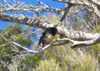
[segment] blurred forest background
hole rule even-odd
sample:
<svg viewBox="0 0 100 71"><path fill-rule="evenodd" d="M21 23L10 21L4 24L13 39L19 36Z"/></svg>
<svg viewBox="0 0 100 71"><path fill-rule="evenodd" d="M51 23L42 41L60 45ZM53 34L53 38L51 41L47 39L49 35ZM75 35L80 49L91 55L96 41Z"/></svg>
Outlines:
<svg viewBox="0 0 100 71"><path fill-rule="evenodd" d="M43 29L26 25L25 26L24 28L19 25L21 24L17 23L14 25L13 26L10 22L9 25L4 29L0 29L0 32L5 39L9 40L8 42L6 41L1 37L0 38L0 71L100 71L100 44L89 46L85 46L79 47L75 49L70 48L72 43L59 46L54 46L46 50L42 53L38 54L33 54L25 52L24 49L13 45L10 45L9 41L13 41L18 43L25 47L30 49L33 50L38 50L39 44L38 46L38 42L42 32L43 32ZM99 26L100 20L94 13L93 13L86 10L87 7L81 6L77 6L72 8L71 8L66 18L67 19L62 22L58 20L60 20L60 17L56 14L51 13L47 13L43 16L40 17L45 21L46 21L55 25L58 25L69 30L74 31L79 31L91 33L99 33L100 29L100 24ZM56 38L60 38L59 35L56 35ZM17 47L17 49L21 52L17 52L16 50L16 47ZM37 17L39 16L35 15L33 16ZM4 25L1 23L0 23L0 24ZM1 7L1 2L0 5ZM23 15L22 16L23 18Z"/></svg>

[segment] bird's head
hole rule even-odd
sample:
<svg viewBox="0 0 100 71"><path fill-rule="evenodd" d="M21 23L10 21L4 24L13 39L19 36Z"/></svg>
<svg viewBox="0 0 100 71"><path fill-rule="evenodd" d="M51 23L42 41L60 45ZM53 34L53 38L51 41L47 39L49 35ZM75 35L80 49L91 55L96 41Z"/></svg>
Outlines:
<svg viewBox="0 0 100 71"><path fill-rule="evenodd" d="M55 36L57 32L57 28L55 27L50 27L46 29L46 33L47 32L53 35L54 36Z"/></svg>

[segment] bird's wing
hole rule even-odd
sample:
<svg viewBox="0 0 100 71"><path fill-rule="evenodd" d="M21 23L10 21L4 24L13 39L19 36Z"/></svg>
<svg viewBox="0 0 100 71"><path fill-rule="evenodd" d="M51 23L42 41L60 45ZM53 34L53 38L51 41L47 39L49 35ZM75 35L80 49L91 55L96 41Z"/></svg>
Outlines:
<svg viewBox="0 0 100 71"><path fill-rule="evenodd" d="M41 38L40 36L39 45L43 42L42 41L43 37L45 36L46 32L43 32Z"/></svg>
<svg viewBox="0 0 100 71"><path fill-rule="evenodd" d="M39 42L39 46L41 44L43 36L41 36Z"/></svg>

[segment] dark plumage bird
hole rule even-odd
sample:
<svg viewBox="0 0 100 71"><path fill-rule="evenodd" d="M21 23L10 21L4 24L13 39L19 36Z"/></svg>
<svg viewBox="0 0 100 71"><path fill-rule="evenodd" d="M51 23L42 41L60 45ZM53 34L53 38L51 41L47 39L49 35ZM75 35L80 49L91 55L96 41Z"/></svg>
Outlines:
<svg viewBox="0 0 100 71"><path fill-rule="evenodd" d="M43 47L48 44L52 43L53 40L57 32L57 28L55 27L50 27L45 30L40 38L39 43L39 45L42 44L42 48Z"/></svg>

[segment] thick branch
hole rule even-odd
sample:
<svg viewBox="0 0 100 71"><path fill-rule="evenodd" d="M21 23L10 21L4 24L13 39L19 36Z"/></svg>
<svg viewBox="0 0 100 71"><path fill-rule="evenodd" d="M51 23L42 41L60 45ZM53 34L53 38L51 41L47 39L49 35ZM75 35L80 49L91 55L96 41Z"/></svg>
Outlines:
<svg viewBox="0 0 100 71"><path fill-rule="evenodd" d="M78 46L88 46L100 43L100 37L92 40L82 41L76 41L68 38L58 39L58 41L63 41L64 42L65 41L67 43L72 43L72 48L74 48Z"/></svg>
<svg viewBox="0 0 100 71"><path fill-rule="evenodd" d="M73 8L73 4L69 4L69 6L64 9L64 13L60 20L63 21L63 18L64 20L67 14L71 8L72 6Z"/></svg>
<svg viewBox="0 0 100 71"><path fill-rule="evenodd" d="M0 16L0 20L3 21L14 22L22 24L28 25L32 27L35 27L46 28L55 26L52 24L48 24L48 22L46 22L37 18L31 19L32 18L28 18L26 17L22 18L19 16L15 16L1 13ZM96 34L86 33L78 31L72 31L74 32L69 31L65 28L59 27L57 26L58 33L62 36L68 38L76 40L92 40L98 38L100 35L100 34Z"/></svg>
<svg viewBox="0 0 100 71"><path fill-rule="evenodd" d="M84 0L80 1L76 0L53 0L56 1L67 3L70 3L74 5L81 5L86 6L92 8L94 13L100 18L100 11L99 6L100 8L100 2L93 1L93 0L90 1L86 0L88 1Z"/></svg>
<svg viewBox="0 0 100 71"><path fill-rule="evenodd" d="M36 54L40 53L53 46L63 45L68 43L72 43L72 48L74 48L78 46L87 46L99 43L100 41L100 37L96 39L87 41L76 41L68 38L58 39L57 39L52 42L56 42L57 41L59 43L55 43L49 44L42 48L36 51L31 50L25 47L24 47L21 45L15 42L11 41L10 41L7 39L1 34L0 36L8 43L11 45L11 46L16 47L16 46L21 48L25 50L25 52L32 53L32 54ZM8 41L9 41L10 42L8 42Z"/></svg>

